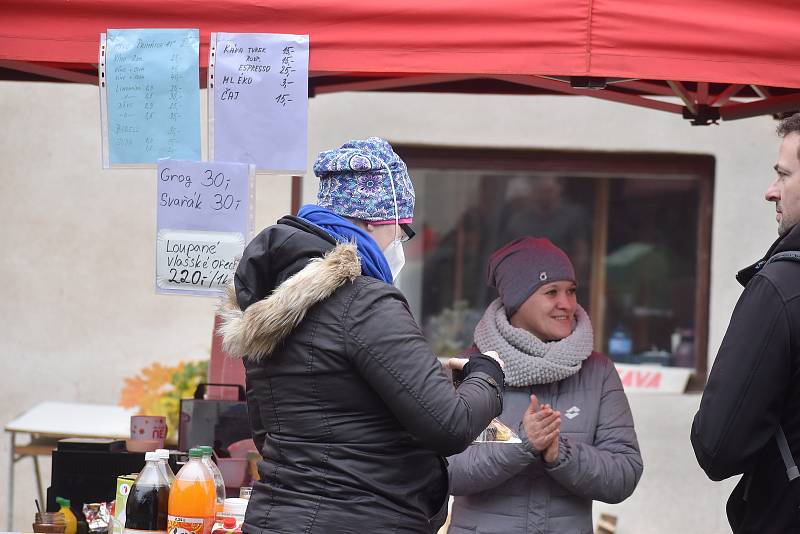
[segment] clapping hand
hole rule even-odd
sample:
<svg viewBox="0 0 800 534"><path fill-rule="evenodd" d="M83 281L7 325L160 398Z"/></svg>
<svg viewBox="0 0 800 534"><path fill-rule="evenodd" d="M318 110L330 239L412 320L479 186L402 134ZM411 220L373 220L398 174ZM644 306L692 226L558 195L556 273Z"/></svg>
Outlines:
<svg viewBox="0 0 800 534"><path fill-rule="evenodd" d="M552 463L558 458L558 440L560 432L560 412L554 411L550 405L545 404L540 407L536 395L531 395L531 402L522 419L523 429L529 441L538 452L542 453L545 462Z"/></svg>

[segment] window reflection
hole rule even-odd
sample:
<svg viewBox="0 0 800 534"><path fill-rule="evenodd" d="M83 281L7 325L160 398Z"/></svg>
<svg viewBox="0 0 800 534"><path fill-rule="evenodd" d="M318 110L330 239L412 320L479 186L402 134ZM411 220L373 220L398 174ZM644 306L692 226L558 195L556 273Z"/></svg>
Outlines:
<svg viewBox="0 0 800 534"><path fill-rule="evenodd" d="M471 344L473 330L486 307L496 296L494 290L486 286L486 265L489 255L498 248L519 236L528 235L548 237L572 257L579 280L578 300L587 308L591 283L590 262L594 180L587 178L569 178L545 173L499 174L477 171L414 171L415 183L419 183L414 221L422 226L422 274L421 309L417 312L428 338L440 355L456 354ZM405 277L401 282L406 292L410 281Z"/></svg>
<svg viewBox="0 0 800 534"><path fill-rule="evenodd" d="M698 189L695 181L675 179L619 179L611 181L609 198L606 312L607 351L614 360L626 363L649 363L674 366L694 367L694 342Z"/></svg>
<svg viewBox="0 0 800 534"><path fill-rule="evenodd" d="M407 265L398 280L425 334L438 356L456 355L471 345L474 328L487 306L497 295L486 284L486 263L491 252L522 235L548 237L572 258L578 279L578 302L592 315L597 347L619 363L652 364L696 368L696 339L699 290L697 277L700 188L701 182L692 174L676 175L630 173L622 175L585 171L592 166L584 162L579 172L545 170L511 171L410 167L418 194L414 221L419 235L406 246Z"/></svg>

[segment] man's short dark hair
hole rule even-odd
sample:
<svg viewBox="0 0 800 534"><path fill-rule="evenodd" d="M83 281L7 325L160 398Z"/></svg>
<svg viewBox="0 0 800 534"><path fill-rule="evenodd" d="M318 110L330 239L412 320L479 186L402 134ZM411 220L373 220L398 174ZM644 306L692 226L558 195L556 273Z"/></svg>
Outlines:
<svg viewBox="0 0 800 534"><path fill-rule="evenodd" d="M800 113L796 113L783 119L778 123L777 130L777 134L782 138L791 133L796 132L800 133Z"/></svg>
<svg viewBox="0 0 800 534"><path fill-rule="evenodd" d="M781 120L778 124L777 129L777 133L779 137L783 138L792 133L800 133L800 113L796 113ZM800 160L800 145L797 151L798 160Z"/></svg>

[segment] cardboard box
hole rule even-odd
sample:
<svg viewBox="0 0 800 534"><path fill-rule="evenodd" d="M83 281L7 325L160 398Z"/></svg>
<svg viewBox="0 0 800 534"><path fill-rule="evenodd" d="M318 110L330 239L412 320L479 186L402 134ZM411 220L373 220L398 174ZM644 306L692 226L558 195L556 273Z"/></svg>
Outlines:
<svg viewBox="0 0 800 534"><path fill-rule="evenodd" d="M111 534L123 534L125 523L125 512L128 496L132 486L139 474L130 474L117 477L114 518L110 530Z"/></svg>

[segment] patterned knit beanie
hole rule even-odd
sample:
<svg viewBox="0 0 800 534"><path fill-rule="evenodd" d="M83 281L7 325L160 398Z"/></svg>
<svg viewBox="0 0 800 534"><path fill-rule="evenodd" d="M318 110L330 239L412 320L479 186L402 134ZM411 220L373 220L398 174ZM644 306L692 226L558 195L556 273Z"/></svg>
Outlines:
<svg viewBox="0 0 800 534"><path fill-rule="evenodd" d="M377 223L395 223L395 195L397 200L398 217L401 224L412 223L415 196L414 189L405 164L385 140L375 137L362 140L353 140L336 149L321 152L313 167L315 175L320 179L317 204L339 215Z"/></svg>
<svg viewBox="0 0 800 534"><path fill-rule="evenodd" d="M494 252L489 259L487 284L497 289L507 317L511 317L528 298L541 286L547 283L566 280L575 282L575 272L571 261L565 253L546 238L522 237L511 242Z"/></svg>

